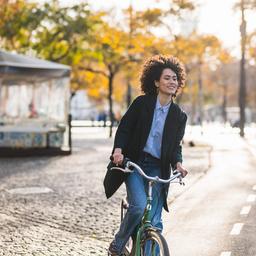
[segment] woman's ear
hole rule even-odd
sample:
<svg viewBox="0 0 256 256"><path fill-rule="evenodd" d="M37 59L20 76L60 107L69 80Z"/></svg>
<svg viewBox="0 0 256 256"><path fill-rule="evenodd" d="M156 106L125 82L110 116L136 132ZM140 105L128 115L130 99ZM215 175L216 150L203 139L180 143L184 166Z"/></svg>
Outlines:
<svg viewBox="0 0 256 256"><path fill-rule="evenodd" d="M155 81L155 85L158 89L159 85L159 82L157 81Z"/></svg>

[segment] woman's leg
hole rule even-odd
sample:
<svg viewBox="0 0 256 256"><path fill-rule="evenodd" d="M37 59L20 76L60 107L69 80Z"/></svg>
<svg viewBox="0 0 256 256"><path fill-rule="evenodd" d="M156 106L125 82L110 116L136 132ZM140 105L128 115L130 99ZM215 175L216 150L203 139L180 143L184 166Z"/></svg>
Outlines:
<svg viewBox="0 0 256 256"><path fill-rule="evenodd" d="M136 172L129 175L126 181L127 196L129 207L125 216L121 224L118 232L115 236L115 245L119 253L121 253L127 241L134 231L136 227L140 222L143 215L146 204L146 196L143 178Z"/></svg>
<svg viewBox="0 0 256 256"><path fill-rule="evenodd" d="M153 201L151 213L151 218L152 224L153 226L158 228L161 232L163 228L162 217L162 212L164 201L164 194L163 185L158 183L156 185L155 183L152 192Z"/></svg>

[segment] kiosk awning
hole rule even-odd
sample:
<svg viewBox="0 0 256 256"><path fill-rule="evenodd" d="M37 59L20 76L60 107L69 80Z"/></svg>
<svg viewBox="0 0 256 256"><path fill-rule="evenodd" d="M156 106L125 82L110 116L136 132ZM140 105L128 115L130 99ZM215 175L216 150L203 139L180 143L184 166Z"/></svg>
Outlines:
<svg viewBox="0 0 256 256"><path fill-rule="evenodd" d="M0 77L3 83L9 83L25 81L34 81L32 82L39 81L48 80L49 78L53 78L66 77L70 75L71 68L69 66L48 61L23 55L10 53L0 50Z"/></svg>

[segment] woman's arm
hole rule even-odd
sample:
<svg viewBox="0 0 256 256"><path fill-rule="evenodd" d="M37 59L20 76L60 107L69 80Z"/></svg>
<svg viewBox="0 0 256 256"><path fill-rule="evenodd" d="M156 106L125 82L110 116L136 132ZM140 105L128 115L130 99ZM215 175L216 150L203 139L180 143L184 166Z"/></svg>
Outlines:
<svg viewBox="0 0 256 256"><path fill-rule="evenodd" d="M113 154L117 153L120 158L120 154L122 154L124 149L126 146L131 134L134 129L137 120L142 99L143 96L138 96L132 103L122 118L116 132L114 143Z"/></svg>
<svg viewBox="0 0 256 256"><path fill-rule="evenodd" d="M176 169L176 168L182 172L183 169L186 170L182 165L183 160L182 155L182 141L185 131L186 124L187 118L187 116L184 111L183 113L182 111L180 121L180 125L179 125L176 139L175 146L172 159L171 162L172 166ZM184 173L185 175L185 172Z"/></svg>

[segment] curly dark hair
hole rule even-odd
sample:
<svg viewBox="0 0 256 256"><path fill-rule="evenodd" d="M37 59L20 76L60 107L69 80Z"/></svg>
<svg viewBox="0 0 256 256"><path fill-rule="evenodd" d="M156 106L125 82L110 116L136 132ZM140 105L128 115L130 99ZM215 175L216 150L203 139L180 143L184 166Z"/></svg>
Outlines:
<svg viewBox="0 0 256 256"><path fill-rule="evenodd" d="M178 82L178 89L184 87L186 75L184 66L180 61L179 59L173 56L157 55L154 56L145 61L140 77L141 86L141 90L146 94L151 95L155 95L158 93L155 85L155 81L159 81L162 73L164 69L168 68L172 70L172 71L176 73ZM174 97L176 96L175 94Z"/></svg>

